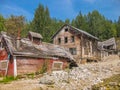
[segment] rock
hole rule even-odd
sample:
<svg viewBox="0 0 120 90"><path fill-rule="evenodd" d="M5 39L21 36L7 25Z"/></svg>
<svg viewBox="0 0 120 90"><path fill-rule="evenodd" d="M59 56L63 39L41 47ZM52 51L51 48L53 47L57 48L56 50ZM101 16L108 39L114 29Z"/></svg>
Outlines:
<svg viewBox="0 0 120 90"><path fill-rule="evenodd" d="M54 71L50 74L52 75L46 74L42 77L41 78L40 83L47 84L54 84L55 86L56 87L61 88L66 90L68 89L73 90L77 90L81 89L86 90L90 90L90 86L96 84L101 83L99 82L103 82L102 79L112 76L116 71L115 69L116 67L118 68L120 67L116 64L118 63L106 63L102 65L101 64L103 63L99 63L95 64L89 64L81 65L78 67L76 67L70 70L64 71L63 70L59 71ZM110 83L110 85L116 85L115 81L114 83L112 83L114 82ZM105 90L104 86L103 88L99 89L101 90Z"/></svg>
<svg viewBox="0 0 120 90"><path fill-rule="evenodd" d="M106 90L106 87L100 87L100 90Z"/></svg>
<svg viewBox="0 0 120 90"><path fill-rule="evenodd" d="M55 83L54 78L53 76L49 76L47 75L45 76L41 78L40 77L40 82L38 83L43 84L49 84L50 85Z"/></svg>
<svg viewBox="0 0 120 90"><path fill-rule="evenodd" d="M109 85L114 86L118 85L117 82L109 82Z"/></svg>
<svg viewBox="0 0 120 90"><path fill-rule="evenodd" d="M120 83L118 85L120 88Z"/></svg>

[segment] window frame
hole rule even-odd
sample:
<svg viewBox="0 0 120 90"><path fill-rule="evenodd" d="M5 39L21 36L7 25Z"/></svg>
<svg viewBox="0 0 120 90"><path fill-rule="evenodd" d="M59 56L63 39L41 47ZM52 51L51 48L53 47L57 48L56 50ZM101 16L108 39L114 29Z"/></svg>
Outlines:
<svg viewBox="0 0 120 90"><path fill-rule="evenodd" d="M71 36L71 43L75 42L75 37L73 36Z"/></svg>
<svg viewBox="0 0 120 90"><path fill-rule="evenodd" d="M52 70L62 70L63 66L63 62L59 61L54 61L52 65ZM60 64L60 67L59 68L55 67L55 64Z"/></svg>
<svg viewBox="0 0 120 90"><path fill-rule="evenodd" d="M58 38L58 44L61 44L61 38Z"/></svg>
<svg viewBox="0 0 120 90"><path fill-rule="evenodd" d="M0 70L6 70L8 66L8 60L1 60L0 63ZM2 67L5 62L6 66L7 67Z"/></svg>
<svg viewBox="0 0 120 90"><path fill-rule="evenodd" d="M68 37L64 37L64 43L68 43Z"/></svg>
<svg viewBox="0 0 120 90"><path fill-rule="evenodd" d="M73 55L77 55L77 49L75 48L69 48L69 52Z"/></svg>
<svg viewBox="0 0 120 90"><path fill-rule="evenodd" d="M65 28L65 32L68 32L68 28Z"/></svg>

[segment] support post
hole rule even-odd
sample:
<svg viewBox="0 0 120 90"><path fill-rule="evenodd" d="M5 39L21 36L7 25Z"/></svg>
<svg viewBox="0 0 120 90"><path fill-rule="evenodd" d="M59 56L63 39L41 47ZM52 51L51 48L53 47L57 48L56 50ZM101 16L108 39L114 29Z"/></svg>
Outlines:
<svg viewBox="0 0 120 90"><path fill-rule="evenodd" d="M17 75L17 67L16 56L14 56L14 77L18 76Z"/></svg>

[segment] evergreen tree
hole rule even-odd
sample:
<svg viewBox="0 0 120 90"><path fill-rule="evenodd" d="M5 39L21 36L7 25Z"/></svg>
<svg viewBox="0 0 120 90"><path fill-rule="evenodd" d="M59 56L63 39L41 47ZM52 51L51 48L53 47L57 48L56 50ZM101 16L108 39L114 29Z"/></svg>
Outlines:
<svg viewBox="0 0 120 90"><path fill-rule="evenodd" d="M48 42L52 41L51 40L52 35L56 32L56 29L57 31L59 27L60 29L61 23L62 23L64 22L54 19L53 19L50 17L49 10L48 8L43 6L43 4L42 6L41 3L35 11L34 18L31 24L32 28L32 30L36 32L41 34L43 37L43 41Z"/></svg>
<svg viewBox="0 0 120 90"><path fill-rule="evenodd" d="M116 29L115 25L112 21L105 19L105 17L100 14L97 10L93 10L95 11L90 12L86 15L82 15L81 11L78 15L77 15L75 19L72 20L72 25L80 29L84 30L93 35L97 37L101 40L107 39L112 37L116 37Z"/></svg>
<svg viewBox="0 0 120 90"><path fill-rule="evenodd" d="M68 19L66 19L65 22L66 24L70 24L70 20Z"/></svg>
<svg viewBox="0 0 120 90"><path fill-rule="evenodd" d="M93 11L88 13L89 14L84 15L80 12L74 19L70 21L68 18L63 22L62 20L59 20L55 18L51 18L50 15L48 7L45 7L41 4L40 3L38 7L35 11L33 20L30 22L25 23L25 18L22 16L14 16L12 15L11 17L5 18L1 15L0 16L0 31L5 31L5 30L9 33L7 34L11 34L16 37L17 37L18 29L19 29L23 30L21 32L22 37L25 37L27 35L28 31L33 31L39 33L43 36L43 41L48 42L52 41L51 40L51 38L57 31L62 26L66 23L76 27L77 28L84 30L93 35L97 37L101 40L110 39L108 38L115 37L120 37L120 16L117 22L113 22L110 20L108 20L96 10Z"/></svg>
<svg viewBox="0 0 120 90"><path fill-rule="evenodd" d="M1 14L0 17L0 32L3 31L5 31L6 30L5 25L5 20L3 16Z"/></svg>
<svg viewBox="0 0 120 90"><path fill-rule="evenodd" d="M120 15L116 24L117 36L118 37L120 37Z"/></svg>
<svg viewBox="0 0 120 90"><path fill-rule="evenodd" d="M34 31L39 33L43 36L43 40L45 41L49 41L49 35L50 29L49 28L51 21L51 20L48 8L46 6L46 8L42 5L40 3L38 7L35 11L35 13L34 18L31 25L33 30Z"/></svg>

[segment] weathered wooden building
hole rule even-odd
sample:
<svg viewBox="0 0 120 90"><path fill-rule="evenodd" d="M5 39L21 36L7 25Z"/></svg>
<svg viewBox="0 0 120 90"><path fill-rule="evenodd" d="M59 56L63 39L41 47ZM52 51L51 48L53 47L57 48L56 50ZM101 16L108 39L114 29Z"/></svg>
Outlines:
<svg viewBox="0 0 120 90"><path fill-rule="evenodd" d="M113 38L115 37L111 38L102 42L98 42L98 49L100 50L101 58L101 59L110 55L115 54L116 54L116 49L117 47L115 38Z"/></svg>
<svg viewBox="0 0 120 90"><path fill-rule="evenodd" d="M80 62L88 60L88 61L91 60L96 60L98 57L98 51L97 46L98 38L84 31L79 29L67 24L63 25L53 36L52 39L54 44L58 45L63 46L66 48L68 48L69 52L73 55L77 62L80 63Z"/></svg>
<svg viewBox="0 0 120 90"><path fill-rule="evenodd" d="M40 34L32 32L29 32L28 37L29 38L17 39L13 38L7 35L5 35L7 34L3 32L1 33L0 44L0 74L3 75L14 75L14 76L31 73L39 72L44 68L46 67L48 72L54 69L62 69L67 68L70 62L74 62L74 60L70 53L65 50L64 48L57 45L55 45L48 43L42 42L42 36Z"/></svg>

